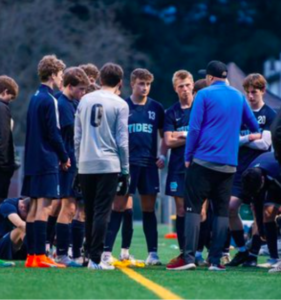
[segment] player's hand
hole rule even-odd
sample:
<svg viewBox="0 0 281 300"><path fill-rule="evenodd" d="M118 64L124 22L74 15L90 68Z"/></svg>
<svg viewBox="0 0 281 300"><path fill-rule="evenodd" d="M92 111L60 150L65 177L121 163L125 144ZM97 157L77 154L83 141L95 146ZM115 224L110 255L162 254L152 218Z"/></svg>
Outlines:
<svg viewBox="0 0 281 300"><path fill-rule="evenodd" d="M185 167L188 168L190 167L190 162L188 161L185 162Z"/></svg>
<svg viewBox="0 0 281 300"><path fill-rule="evenodd" d="M184 139L185 140L187 136L187 131L181 131L179 132L175 132L173 133L173 137L180 140Z"/></svg>
<svg viewBox="0 0 281 300"><path fill-rule="evenodd" d="M159 169L163 169L165 167L166 157L164 155L160 155L157 161L156 160L156 164Z"/></svg>
<svg viewBox="0 0 281 300"><path fill-rule="evenodd" d="M71 166L70 158L69 157L66 163L62 163L61 166L64 171L67 171Z"/></svg>
<svg viewBox="0 0 281 300"><path fill-rule="evenodd" d="M262 138L262 134L260 133L253 133L255 134L250 134L249 137L249 141L252 141L257 140Z"/></svg>
<svg viewBox="0 0 281 300"><path fill-rule="evenodd" d="M119 196L123 196L127 195L129 191L130 181L130 175L128 174L124 174L120 173L118 176L118 182L117 193L115 193Z"/></svg>

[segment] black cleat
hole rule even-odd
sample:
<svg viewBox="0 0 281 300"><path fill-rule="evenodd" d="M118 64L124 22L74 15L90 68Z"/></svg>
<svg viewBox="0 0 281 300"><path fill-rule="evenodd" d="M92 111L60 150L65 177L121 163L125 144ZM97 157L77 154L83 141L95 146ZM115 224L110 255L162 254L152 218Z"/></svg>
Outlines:
<svg viewBox="0 0 281 300"><path fill-rule="evenodd" d="M257 257L252 255L249 255L246 261L243 263L243 267L257 267Z"/></svg>
<svg viewBox="0 0 281 300"><path fill-rule="evenodd" d="M249 252L247 251L243 251L245 252L237 252L233 259L227 264L225 266L231 267L235 267L240 265L244 263L248 258L249 256Z"/></svg>

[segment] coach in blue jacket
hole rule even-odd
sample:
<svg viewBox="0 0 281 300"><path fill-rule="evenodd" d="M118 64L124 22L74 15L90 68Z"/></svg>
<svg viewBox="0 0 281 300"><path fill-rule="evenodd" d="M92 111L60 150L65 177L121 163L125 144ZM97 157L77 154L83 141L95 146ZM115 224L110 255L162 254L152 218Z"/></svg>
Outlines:
<svg viewBox="0 0 281 300"><path fill-rule="evenodd" d="M239 133L241 125L244 124L249 128L251 132L258 132L259 128L255 118L249 107L243 94L234 88L226 85L227 69L226 65L218 61L211 61L207 66L205 73L208 87L199 91L194 101L193 108L191 113L189 134L187 138L185 153L186 178L185 181L185 204L186 208L185 225L185 240L184 259L185 263L181 269L195 269L195 253L197 248L200 225L200 214L203 201L207 198L212 200L214 211L214 216L212 236L212 242L209 254L210 270L220 271L225 269L220 264L220 260L223 247L226 237L229 219L228 218L228 208L232 185L233 175L236 171L239 143Z"/></svg>

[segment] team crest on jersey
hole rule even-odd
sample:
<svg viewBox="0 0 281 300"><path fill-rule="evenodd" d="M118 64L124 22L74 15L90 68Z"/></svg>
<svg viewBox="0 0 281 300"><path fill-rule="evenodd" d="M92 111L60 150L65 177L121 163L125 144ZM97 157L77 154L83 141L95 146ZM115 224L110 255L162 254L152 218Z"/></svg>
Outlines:
<svg viewBox="0 0 281 300"><path fill-rule="evenodd" d="M170 185L170 189L172 192L176 192L178 187L178 186L177 182L171 182Z"/></svg>

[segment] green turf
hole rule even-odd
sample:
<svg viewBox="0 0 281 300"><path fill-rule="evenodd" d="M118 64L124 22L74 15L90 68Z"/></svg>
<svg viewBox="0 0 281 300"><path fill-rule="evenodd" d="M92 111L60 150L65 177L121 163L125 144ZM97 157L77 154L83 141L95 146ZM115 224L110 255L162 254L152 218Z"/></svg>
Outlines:
<svg viewBox="0 0 281 300"><path fill-rule="evenodd" d="M130 279L118 270L112 271L90 271L86 269L25 269L22 262L14 268L6 269L0 269L0 299L61 299L65 298L76 299L153 299L159 298L148 290ZM281 290L280 282L281 278L281 274L272 275L267 273L267 270L259 269L247 269L239 268L229 269L223 273L209 272L206 268L198 269L195 271L170 272L165 270L165 267L149 267L142 269L134 269L144 276L168 289L172 292L187 299L273 299L280 298ZM167 227L161 226L159 229L159 252L163 263L167 263L170 258L176 256L178 252L176 240L166 240L162 237L167 230ZM132 252L138 259L146 259L146 248L141 226L137 225L135 227ZM115 248L115 254L119 255L120 241L118 241Z"/></svg>

